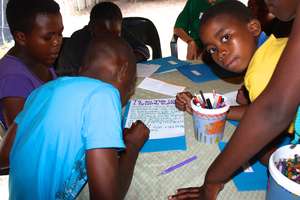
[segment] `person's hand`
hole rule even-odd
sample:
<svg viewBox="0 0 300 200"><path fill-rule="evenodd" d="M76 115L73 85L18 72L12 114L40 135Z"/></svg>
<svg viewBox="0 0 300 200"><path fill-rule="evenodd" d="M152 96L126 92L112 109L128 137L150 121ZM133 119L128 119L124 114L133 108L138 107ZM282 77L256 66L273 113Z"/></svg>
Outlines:
<svg viewBox="0 0 300 200"><path fill-rule="evenodd" d="M191 114L192 114L191 101L193 97L193 95L189 92L180 92L182 93L178 93L176 96L175 104L176 108L180 110L181 111L186 111Z"/></svg>
<svg viewBox="0 0 300 200"><path fill-rule="evenodd" d="M195 60L199 58L199 50L195 41L193 40L191 40L187 42L188 47L187 48L187 60Z"/></svg>
<svg viewBox="0 0 300 200"><path fill-rule="evenodd" d="M216 0L208 0L208 3L211 4L215 4L216 2Z"/></svg>
<svg viewBox="0 0 300 200"><path fill-rule="evenodd" d="M130 146L139 151L141 147L142 147L149 137L150 130L149 129L142 121L138 120L132 124L130 128L126 129L124 129L124 139L126 146Z"/></svg>
<svg viewBox="0 0 300 200"><path fill-rule="evenodd" d="M195 199L204 200L214 200L216 199L218 194L223 188L223 184L205 184L200 187L198 187L182 188L177 190L176 194L168 196L168 200L187 200L192 199L197 200Z"/></svg>
<svg viewBox="0 0 300 200"><path fill-rule="evenodd" d="M236 102L241 105L248 105L250 102L247 89L246 89L244 85L242 85L238 91L236 98Z"/></svg>

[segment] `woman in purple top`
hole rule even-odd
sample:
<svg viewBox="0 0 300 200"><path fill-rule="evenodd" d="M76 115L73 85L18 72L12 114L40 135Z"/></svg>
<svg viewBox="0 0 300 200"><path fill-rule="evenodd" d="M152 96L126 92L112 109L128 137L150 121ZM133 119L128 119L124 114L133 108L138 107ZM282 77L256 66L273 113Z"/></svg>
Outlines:
<svg viewBox="0 0 300 200"><path fill-rule="evenodd" d="M6 127L10 125L16 116L22 109L28 95L36 88L46 82L56 78L54 70L50 67L57 58L60 48L62 40L62 33L63 29L62 18L59 9L59 5L53 0L47 0L43 1L37 0L30 0L30 4L28 1L9 1L6 10L8 25L16 43L0 61L0 115L2 121Z"/></svg>

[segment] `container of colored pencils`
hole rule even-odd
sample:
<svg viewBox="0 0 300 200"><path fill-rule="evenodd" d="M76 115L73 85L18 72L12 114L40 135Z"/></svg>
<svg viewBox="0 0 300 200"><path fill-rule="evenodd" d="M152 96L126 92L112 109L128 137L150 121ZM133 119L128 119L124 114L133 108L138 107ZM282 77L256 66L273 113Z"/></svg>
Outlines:
<svg viewBox="0 0 300 200"><path fill-rule="evenodd" d="M208 144L218 143L223 138L226 119L227 112L230 106L226 102L226 97L220 94L216 94L215 92L211 93L205 93L203 94L201 90L200 93L195 95L191 101L191 106L193 110L193 114L194 130L196 139L201 142Z"/></svg>
<svg viewBox="0 0 300 200"><path fill-rule="evenodd" d="M268 183L269 182L266 194L266 200L299 200L300 198L300 160L299 162L300 156L300 146L298 143L294 148L290 148L291 145L282 146L275 151L271 156L269 160L269 170L270 174Z"/></svg>

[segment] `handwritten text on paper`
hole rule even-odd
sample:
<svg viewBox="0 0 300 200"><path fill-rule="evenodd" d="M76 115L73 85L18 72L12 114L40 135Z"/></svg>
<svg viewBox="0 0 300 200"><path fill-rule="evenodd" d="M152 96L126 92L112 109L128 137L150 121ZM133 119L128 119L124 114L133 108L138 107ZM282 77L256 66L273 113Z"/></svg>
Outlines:
<svg viewBox="0 0 300 200"><path fill-rule="evenodd" d="M183 112L177 110L175 106L175 98L168 98L166 99L140 99L132 100L130 106L126 123L125 127L130 127L132 123L137 120L141 120L147 125L150 130L150 139L167 138L180 136L184 135L184 116Z"/></svg>

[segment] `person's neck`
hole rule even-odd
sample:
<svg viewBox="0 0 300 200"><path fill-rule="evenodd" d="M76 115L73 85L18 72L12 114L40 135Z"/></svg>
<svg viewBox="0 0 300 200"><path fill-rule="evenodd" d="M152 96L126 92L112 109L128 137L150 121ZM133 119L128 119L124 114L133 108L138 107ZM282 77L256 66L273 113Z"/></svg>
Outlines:
<svg viewBox="0 0 300 200"><path fill-rule="evenodd" d="M23 62L29 71L34 75L41 80L41 81L46 82L53 79L52 75L49 70L49 66L47 66L43 64L38 62L29 55L28 54L28 53L20 48L19 49L16 45L9 50L7 54L16 57L22 62Z"/></svg>

